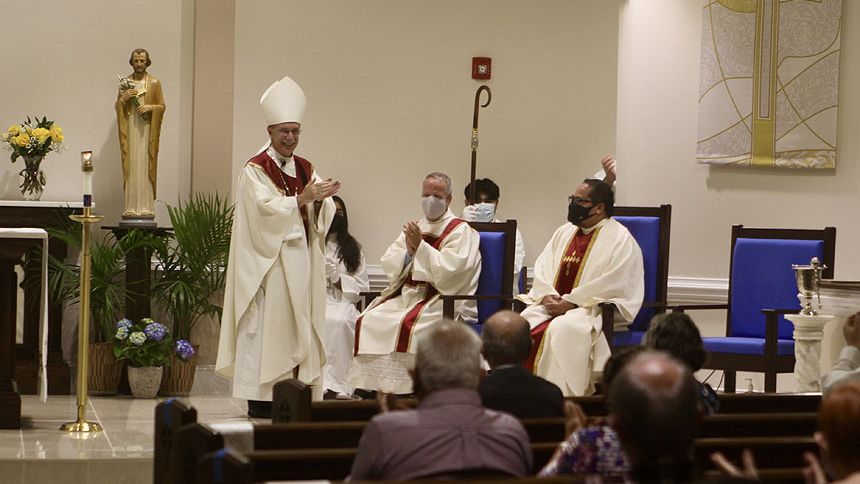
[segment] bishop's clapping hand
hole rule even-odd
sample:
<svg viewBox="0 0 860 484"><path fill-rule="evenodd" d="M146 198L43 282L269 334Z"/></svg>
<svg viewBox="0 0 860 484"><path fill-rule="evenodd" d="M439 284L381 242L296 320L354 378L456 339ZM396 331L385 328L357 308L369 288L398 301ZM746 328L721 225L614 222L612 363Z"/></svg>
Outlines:
<svg viewBox="0 0 860 484"><path fill-rule="evenodd" d="M330 178L316 183L314 183L312 179L303 189L301 193L296 197L300 207L311 202L320 201L337 193L341 185L340 181L334 181Z"/></svg>

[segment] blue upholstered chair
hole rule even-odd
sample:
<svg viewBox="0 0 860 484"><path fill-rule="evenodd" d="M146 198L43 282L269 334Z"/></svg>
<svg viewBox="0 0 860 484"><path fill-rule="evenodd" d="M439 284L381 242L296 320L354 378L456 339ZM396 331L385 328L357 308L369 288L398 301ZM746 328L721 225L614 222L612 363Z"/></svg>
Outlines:
<svg viewBox="0 0 860 484"><path fill-rule="evenodd" d="M727 309L726 336L702 338L709 357L702 368L723 370L725 375L725 392L734 393L736 384L736 371L765 372L765 392L776 392L776 374L794 371L794 351L793 326L783 315L799 312L798 290L791 264L809 264L811 257L818 257L827 268L823 273L824 278L833 278L836 228L830 227L821 230L745 228L741 225L734 225L732 229L728 303L723 305L678 306L676 310L703 309Z"/></svg>
<svg viewBox="0 0 860 484"><path fill-rule="evenodd" d="M490 316L501 309L510 309L513 298L512 290L513 284L513 269L516 239L516 220L508 220L504 222L494 223L470 222L471 227L480 233L480 249L482 264L477 291L475 295L443 295L439 297L443 300L443 312L446 318L452 318L454 314L454 300L472 299L477 301L478 321L473 326L476 331L480 333L483 322Z"/></svg>
<svg viewBox="0 0 860 484"><path fill-rule="evenodd" d="M614 331L615 306L611 304L602 304L603 331L611 350L620 347L640 344L654 314L665 312L667 292L671 214L671 205L665 204L658 207L630 207L616 206L613 218L627 228L636 240L642 250L645 281L645 292L643 300L643 306L626 331Z"/></svg>

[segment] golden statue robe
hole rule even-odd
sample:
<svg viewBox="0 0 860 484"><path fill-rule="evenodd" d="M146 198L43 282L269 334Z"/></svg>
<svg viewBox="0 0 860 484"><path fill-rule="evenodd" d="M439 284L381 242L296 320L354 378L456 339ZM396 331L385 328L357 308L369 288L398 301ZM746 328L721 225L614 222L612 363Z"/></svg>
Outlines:
<svg viewBox="0 0 860 484"><path fill-rule="evenodd" d="M144 83L146 91L143 97L143 105L151 105L154 109L149 113L149 124L148 151L148 166L149 180L152 186L153 200L156 196L157 162L161 127L165 105L160 80L144 72ZM130 164L134 162L131 158L130 148L128 114L136 111L136 107L131 100L122 104L120 100L120 93L115 104L115 108L117 115L119 138L122 156L123 178L123 185L124 191L129 189L127 183L131 169ZM152 215L148 214L131 213L135 215ZM127 206L123 212L127 212Z"/></svg>

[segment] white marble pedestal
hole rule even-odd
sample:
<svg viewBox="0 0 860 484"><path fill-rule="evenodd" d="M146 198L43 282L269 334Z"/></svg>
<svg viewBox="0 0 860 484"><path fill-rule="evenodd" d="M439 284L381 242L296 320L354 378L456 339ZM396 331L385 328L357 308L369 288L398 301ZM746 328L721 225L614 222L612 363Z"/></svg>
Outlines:
<svg viewBox="0 0 860 484"><path fill-rule="evenodd" d="M797 382L797 392L803 393L820 391L819 379L821 372L821 349L825 325L834 318L834 316L824 315L807 316L797 314L784 316L794 324L795 356L796 361L794 372Z"/></svg>

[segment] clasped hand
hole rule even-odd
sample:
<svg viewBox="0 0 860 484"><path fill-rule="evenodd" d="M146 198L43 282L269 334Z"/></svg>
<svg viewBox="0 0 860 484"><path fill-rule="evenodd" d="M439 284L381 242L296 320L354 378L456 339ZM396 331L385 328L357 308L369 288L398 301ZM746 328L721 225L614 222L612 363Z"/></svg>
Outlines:
<svg viewBox="0 0 860 484"><path fill-rule="evenodd" d="M416 222L412 221L403 226L403 232L405 237L405 241L407 249L407 253L411 256L416 252L423 238L423 233Z"/></svg>
<svg viewBox="0 0 860 484"><path fill-rule="evenodd" d="M334 181L330 178L316 183L312 180L306 184L301 193L296 197L300 207L312 202L320 201L337 193L341 185L340 181Z"/></svg>
<svg viewBox="0 0 860 484"><path fill-rule="evenodd" d="M541 304L545 306L547 311L550 316L554 317L562 315L568 311L577 307L576 305L567 301L556 295L550 295L545 297L541 300Z"/></svg>

